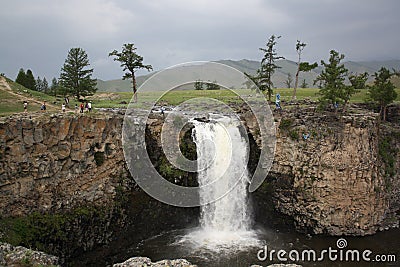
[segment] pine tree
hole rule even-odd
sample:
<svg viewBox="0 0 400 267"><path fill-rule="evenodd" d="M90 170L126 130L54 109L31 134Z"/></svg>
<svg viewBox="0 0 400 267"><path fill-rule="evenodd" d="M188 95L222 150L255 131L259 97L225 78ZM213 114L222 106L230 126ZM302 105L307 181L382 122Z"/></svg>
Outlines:
<svg viewBox="0 0 400 267"><path fill-rule="evenodd" d="M42 91L47 94L49 93L49 86L47 81L45 77L44 77L42 81Z"/></svg>
<svg viewBox="0 0 400 267"><path fill-rule="evenodd" d="M123 79L132 79L132 87L134 95L134 101L137 102L137 88L135 72L140 69L145 69L149 71L153 69L151 65L143 65L143 57L136 53L137 48L135 47L133 43L129 43L123 45L121 53L116 50L109 53L109 56L114 56L114 61L117 61L121 63L120 65L123 69L123 71L126 71L123 76Z"/></svg>
<svg viewBox="0 0 400 267"><path fill-rule="evenodd" d="M54 95L56 98L58 91L57 93L58 89L58 82L57 78L54 77L52 80L52 82L50 88L50 94Z"/></svg>
<svg viewBox="0 0 400 267"><path fill-rule="evenodd" d="M16 79L15 82L23 86L26 86L26 74L23 68L22 67L19 71Z"/></svg>
<svg viewBox="0 0 400 267"><path fill-rule="evenodd" d="M263 59L262 57L261 66L257 71L256 80L257 80L257 84L260 90L264 92L266 91L268 96L268 100L271 101L271 97L273 93L273 87L272 76L277 68L281 68L275 64L275 60L284 59L282 56L278 56L275 47L277 43L276 39L277 41L281 36L272 35L269 39L266 45L266 48L258 48L265 53Z"/></svg>
<svg viewBox="0 0 400 267"><path fill-rule="evenodd" d="M26 73L26 83L25 87L32 90L36 90L36 81L31 70L29 68Z"/></svg>
<svg viewBox="0 0 400 267"><path fill-rule="evenodd" d="M41 92L42 90L42 86L43 86L41 78L38 76L36 80L36 89L34 90Z"/></svg>
<svg viewBox="0 0 400 267"><path fill-rule="evenodd" d="M348 71L345 67L341 62L344 58L344 54L339 54L336 50L331 50L330 53L329 64L322 60L321 64L324 68L324 69L314 82L315 85L318 81L320 85L320 107L325 108L329 105L333 106L335 109L335 113L337 110L337 105L340 103L344 103L343 108L344 112L346 105L350 99L351 96L355 93L355 89L351 86L346 86L344 82L347 75Z"/></svg>
<svg viewBox="0 0 400 267"><path fill-rule="evenodd" d="M218 85L217 81L214 80L213 82L207 82L206 85L206 89L209 90L218 90L220 89L220 85Z"/></svg>
<svg viewBox="0 0 400 267"><path fill-rule="evenodd" d="M40 92L48 93L49 91L49 87L46 79L44 76L43 80L38 76L36 80L36 90Z"/></svg>
<svg viewBox="0 0 400 267"><path fill-rule="evenodd" d="M195 90L203 90L203 82L200 80L196 80L196 83L195 81L194 86Z"/></svg>
<svg viewBox="0 0 400 267"><path fill-rule="evenodd" d="M75 96L79 100L81 96L85 97L91 95L93 95L96 91L96 80L91 78L94 69L87 69L88 66L90 66L88 57L86 52L81 48L71 48L69 51L63 67L62 66L59 82L61 87L64 87L66 91L64 94L66 95L70 94Z"/></svg>
<svg viewBox="0 0 400 267"><path fill-rule="evenodd" d="M387 68L382 67L378 72L374 74L375 80L374 85L369 88L368 94L369 98L380 106L380 113L384 121L386 121L387 107L392 102L397 98L397 94L395 90L395 87L391 81L391 77L396 73L391 73Z"/></svg>

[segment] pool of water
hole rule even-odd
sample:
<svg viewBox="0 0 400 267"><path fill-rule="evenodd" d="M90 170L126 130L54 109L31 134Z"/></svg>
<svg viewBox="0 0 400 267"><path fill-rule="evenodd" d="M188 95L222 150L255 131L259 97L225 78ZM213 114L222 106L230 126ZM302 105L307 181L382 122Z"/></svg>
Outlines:
<svg viewBox="0 0 400 267"><path fill-rule="evenodd" d="M212 232L209 238L204 234L204 230L197 228L164 232L156 236L144 240L121 251L119 257L124 258L139 256L145 256L150 258L154 261L165 259L171 259L184 258L201 267L242 267L257 264L263 266L279 262L275 251L272 262L269 258L260 261L257 255L264 258L266 245L268 255L273 250L284 250L287 254L282 256L288 259L288 263L293 263L289 258L288 253L296 258L296 253L290 251L298 251L300 260L294 263L307 266L400 266L400 229L395 229L379 233L375 235L364 237L344 237L345 241L341 240L341 247L348 243L343 249L338 249L338 237L318 236L309 236L286 230L268 229L259 227L243 236L238 233L231 233L231 237L221 234L225 241L232 237L232 246L225 242L215 243L219 237L212 238ZM304 250L312 250L316 252L316 257L319 258L323 250L330 248L337 250L332 256L337 255L338 260L332 262L326 252L324 256L324 260L316 262L308 260L308 254L305 254L305 261L301 261L301 256ZM373 254L367 255L372 261L376 255L395 255L397 262L382 263L362 261L362 253L366 250L371 250ZM346 261L346 254L347 250L359 250L360 261L351 261L352 257L349 253ZM342 261L340 261L340 251L343 251Z"/></svg>

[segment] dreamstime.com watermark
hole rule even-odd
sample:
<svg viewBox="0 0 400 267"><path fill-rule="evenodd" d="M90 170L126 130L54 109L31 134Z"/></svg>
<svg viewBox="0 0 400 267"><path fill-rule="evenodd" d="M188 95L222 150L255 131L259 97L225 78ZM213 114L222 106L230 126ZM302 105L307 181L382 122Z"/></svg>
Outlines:
<svg viewBox="0 0 400 267"><path fill-rule="evenodd" d="M376 254L371 250L367 249L363 250L353 249L346 249L347 245L347 239L341 238L336 241L336 248L329 247L320 251L309 249L300 251L295 249L289 251L281 249L282 250L270 250L266 244L261 250L258 251L257 256L258 260L263 261L268 261L272 262L277 260L283 262L291 261L294 262L320 262L324 261L339 262L372 262L393 263L398 261L395 254Z"/></svg>

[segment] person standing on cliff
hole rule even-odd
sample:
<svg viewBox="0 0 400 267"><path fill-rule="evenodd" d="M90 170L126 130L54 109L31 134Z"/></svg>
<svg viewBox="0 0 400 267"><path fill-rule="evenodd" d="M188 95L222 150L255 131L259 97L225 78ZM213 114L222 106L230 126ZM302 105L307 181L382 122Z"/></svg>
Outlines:
<svg viewBox="0 0 400 267"><path fill-rule="evenodd" d="M26 100L23 102L24 113L27 113L27 109L28 103Z"/></svg>
<svg viewBox="0 0 400 267"><path fill-rule="evenodd" d="M66 97L64 99L66 107L70 108L69 107L69 99L70 98Z"/></svg>
<svg viewBox="0 0 400 267"><path fill-rule="evenodd" d="M282 110L280 102L281 102L281 96L278 92L276 95L276 102L275 100L276 105L276 109L279 111L280 111Z"/></svg>
<svg viewBox="0 0 400 267"><path fill-rule="evenodd" d="M161 114L163 115L163 119L165 116L165 107L163 106L161 106Z"/></svg>
<svg viewBox="0 0 400 267"><path fill-rule="evenodd" d="M83 113L84 111L84 106L83 102L81 102L80 107L80 113Z"/></svg>
<svg viewBox="0 0 400 267"><path fill-rule="evenodd" d="M92 105L90 101L87 103L88 110L90 113L92 109Z"/></svg>
<svg viewBox="0 0 400 267"><path fill-rule="evenodd" d="M45 112L46 110L46 101L44 101L41 107L41 111Z"/></svg>

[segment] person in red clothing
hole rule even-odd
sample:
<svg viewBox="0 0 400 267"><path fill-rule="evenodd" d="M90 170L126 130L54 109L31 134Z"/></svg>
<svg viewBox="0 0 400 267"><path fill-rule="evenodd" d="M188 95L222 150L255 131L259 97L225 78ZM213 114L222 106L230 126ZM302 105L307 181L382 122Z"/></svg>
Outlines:
<svg viewBox="0 0 400 267"><path fill-rule="evenodd" d="M80 105L80 113L84 113L84 106L83 101Z"/></svg>

